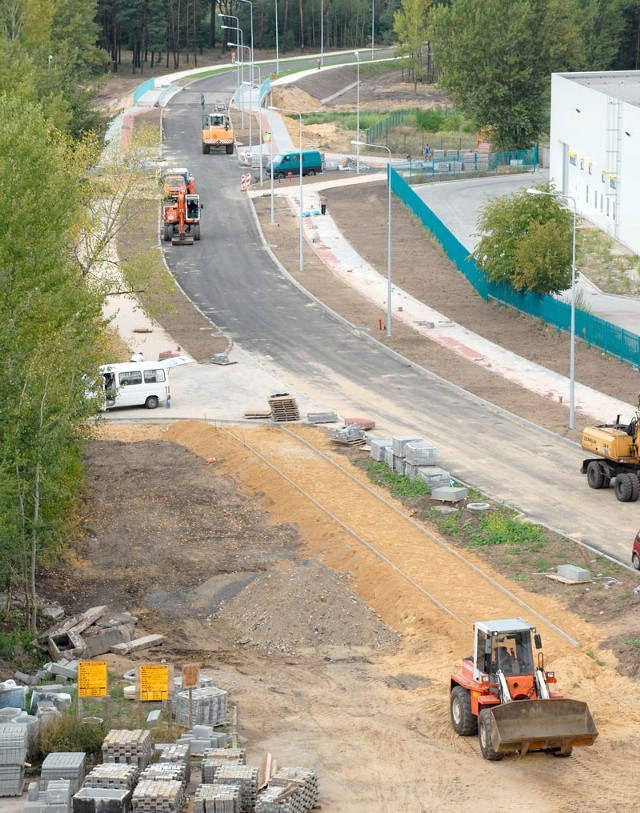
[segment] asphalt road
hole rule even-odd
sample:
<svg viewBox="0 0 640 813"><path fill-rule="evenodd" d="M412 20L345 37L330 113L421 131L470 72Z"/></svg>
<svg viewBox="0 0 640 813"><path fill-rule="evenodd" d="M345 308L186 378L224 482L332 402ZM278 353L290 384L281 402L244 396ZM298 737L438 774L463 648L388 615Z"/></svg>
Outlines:
<svg viewBox="0 0 640 813"><path fill-rule="evenodd" d="M192 169L203 204L202 240L187 249L165 245L166 260L186 294L243 350L294 388L341 414L365 414L374 418L378 425L428 439L438 446L440 464L457 478L521 510L527 516L628 563L633 535L639 524L638 504L617 502L613 492L593 492L578 471L584 453L574 444L518 419L391 356L363 332L343 324L293 285L264 247L247 198L240 190L241 169L235 156L202 155L199 136L200 121L199 98L202 89L229 98L236 78L230 74L201 80L173 97L164 118L168 162Z"/></svg>

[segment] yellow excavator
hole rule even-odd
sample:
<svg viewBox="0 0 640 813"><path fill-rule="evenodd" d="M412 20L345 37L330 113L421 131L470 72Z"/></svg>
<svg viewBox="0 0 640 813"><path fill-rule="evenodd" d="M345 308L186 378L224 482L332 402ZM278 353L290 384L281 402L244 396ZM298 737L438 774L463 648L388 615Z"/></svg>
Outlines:
<svg viewBox="0 0 640 813"><path fill-rule="evenodd" d="M583 449L598 457L582 460L581 473L586 474L589 487L596 489L609 488L611 480L615 478L615 496L620 502L637 501L640 496L640 452L639 447L640 395L635 417L627 424L621 422L621 415L618 415L614 423L588 427L583 430L581 445Z"/></svg>
<svg viewBox="0 0 640 813"><path fill-rule="evenodd" d="M523 755L530 751L545 751L560 757L570 756L573 747L593 745L598 732L586 703L565 698L551 688L556 682L555 672L545 670L541 638L536 629L519 617L490 621L476 622L474 626L474 654L464 659L460 669L450 678L450 715L453 728L460 737L478 734L482 756L489 761L499 761L507 754L518 753ZM534 664L534 643L538 653Z"/></svg>

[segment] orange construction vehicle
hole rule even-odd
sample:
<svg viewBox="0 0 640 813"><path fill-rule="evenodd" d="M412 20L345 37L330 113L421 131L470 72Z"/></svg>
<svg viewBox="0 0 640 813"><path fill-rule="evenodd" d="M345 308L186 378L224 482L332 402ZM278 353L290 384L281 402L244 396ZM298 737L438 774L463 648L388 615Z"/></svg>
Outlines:
<svg viewBox="0 0 640 813"><path fill-rule="evenodd" d="M163 195L166 200L175 200L180 190L186 194L195 194L195 178L187 168L180 167L167 169L163 177Z"/></svg>
<svg viewBox="0 0 640 813"><path fill-rule="evenodd" d="M216 112L206 114L202 116L202 150L203 154L209 154L212 148L225 148L226 154L233 154L235 141L233 130L228 113L224 111L217 110Z"/></svg>
<svg viewBox="0 0 640 813"><path fill-rule="evenodd" d="M453 728L461 736L479 735L481 753L486 760L497 761L509 753L525 754L529 751L546 751L558 756L570 756L573 746L591 746L599 734L586 703L568 699L548 687L556 683L555 673L545 669L543 654L539 651L534 665L533 643L538 651L542 646L540 634L520 617L493 621L477 622L474 626L474 655L464 659L460 671L452 675L450 681L450 715Z"/></svg>
<svg viewBox="0 0 640 813"><path fill-rule="evenodd" d="M165 242L171 241L173 245L188 245L193 244L194 240L200 240L200 215L201 207L199 195L187 194L181 190L173 201L163 206L163 234Z"/></svg>

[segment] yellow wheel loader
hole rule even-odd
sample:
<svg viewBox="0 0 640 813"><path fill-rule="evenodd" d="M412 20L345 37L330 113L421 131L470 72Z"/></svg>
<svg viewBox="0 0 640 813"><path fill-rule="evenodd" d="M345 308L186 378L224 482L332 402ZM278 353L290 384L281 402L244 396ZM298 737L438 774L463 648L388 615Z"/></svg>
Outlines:
<svg viewBox="0 0 640 813"><path fill-rule="evenodd" d="M557 756L569 756L574 746L591 746L599 734L586 703L565 698L550 687L556 683L555 673L545 670L542 652L538 652L534 663L533 644L540 651L542 644L536 629L520 618L477 622L474 626L474 654L464 659L460 671L452 675L450 681L450 713L452 726L459 736L478 735L482 756L489 761L499 761L507 754L518 753L522 755L530 751L546 751Z"/></svg>
<svg viewBox="0 0 640 813"><path fill-rule="evenodd" d="M639 404L634 418L627 424L621 422L621 415L617 416L615 423L584 428L582 436L582 449L598 457L583 460L581 472L587 475L588 486L594 489L608 488L615 477L615 493L618 500L623 502L637 501L640 496L640 458L639 441L640 397Z"/></svg>

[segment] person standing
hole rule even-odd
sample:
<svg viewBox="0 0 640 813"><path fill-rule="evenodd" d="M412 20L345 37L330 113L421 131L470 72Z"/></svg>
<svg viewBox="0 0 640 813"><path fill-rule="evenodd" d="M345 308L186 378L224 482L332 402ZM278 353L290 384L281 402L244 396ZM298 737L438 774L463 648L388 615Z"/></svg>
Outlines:
<svg viewBox="0 0 640 813"><path fill-rule="evenodd" d="M205 104L205 99L204 94L201 93L200 102L201 106L201 110L204 112Z"/></svg>
<svg viewBox="0 0 640 813"><path fill-rule="evenodd" d="M319 198L321 213L322 215L326 215L327 205L327 196L323 193L322 193Z"/></svg>

